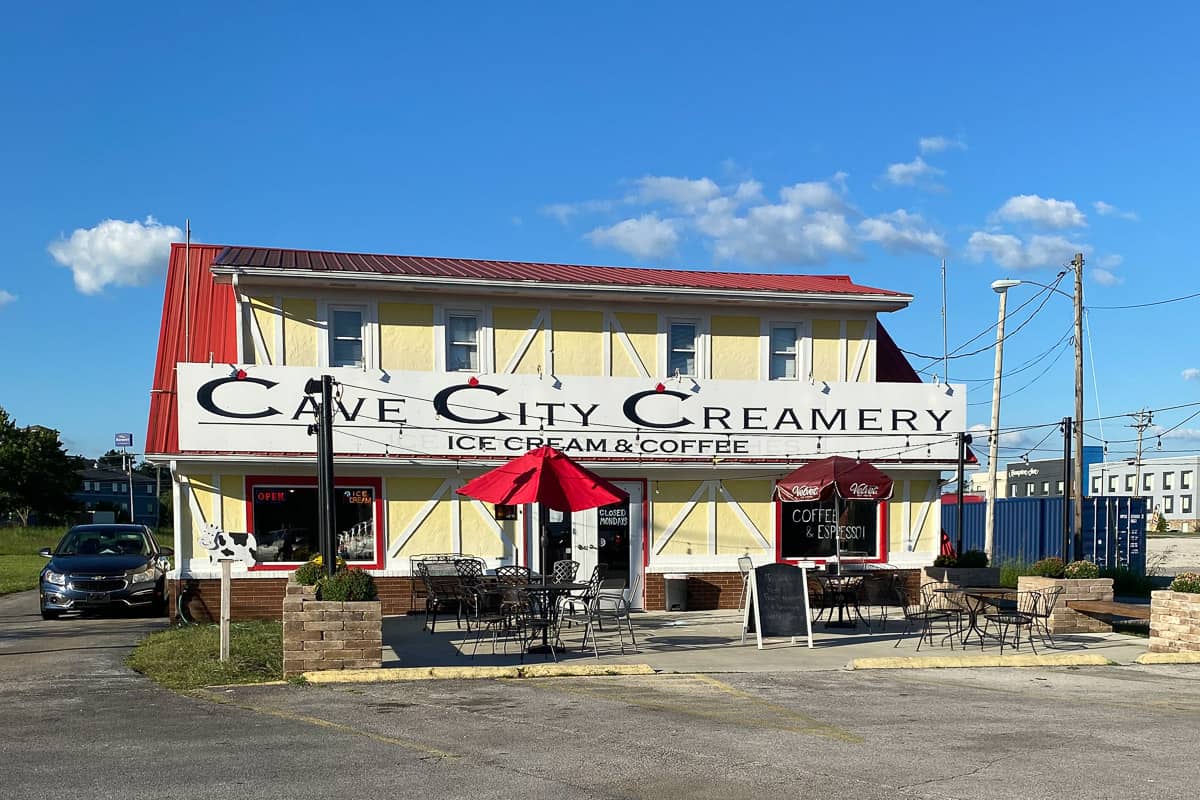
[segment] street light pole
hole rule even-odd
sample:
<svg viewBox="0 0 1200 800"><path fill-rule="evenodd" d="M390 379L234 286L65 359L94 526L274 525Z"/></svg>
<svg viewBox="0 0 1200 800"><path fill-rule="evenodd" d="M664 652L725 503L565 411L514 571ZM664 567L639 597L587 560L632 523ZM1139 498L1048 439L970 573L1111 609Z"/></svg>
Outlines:
<svg viewBox="0 0 1200 800"><path fill-rule="evenodd" d="M988 487L985 514L985 536L984 549L990 561L993 553L995 522L995 504L997 488L997 470L1003 354L1007 290L1020 284L1019 280L1003 279L991 283L992 290L999 294L999 307L995 353L995 367L993 385L992 408L989 442Z"/></svg>

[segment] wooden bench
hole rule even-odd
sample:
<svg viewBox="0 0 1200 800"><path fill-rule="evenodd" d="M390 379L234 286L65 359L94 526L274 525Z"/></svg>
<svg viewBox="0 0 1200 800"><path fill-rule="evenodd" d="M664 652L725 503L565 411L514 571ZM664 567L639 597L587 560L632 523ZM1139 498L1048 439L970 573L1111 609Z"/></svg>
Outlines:
<svg viewBox="0 0 1200 800"><path fill-rule="evenodd" d="M1092 617L1111 619L1132 619L1150 621L1150 604L1136 604L1107 601L1071 600L1066 602L1067 608Z"/></svg>

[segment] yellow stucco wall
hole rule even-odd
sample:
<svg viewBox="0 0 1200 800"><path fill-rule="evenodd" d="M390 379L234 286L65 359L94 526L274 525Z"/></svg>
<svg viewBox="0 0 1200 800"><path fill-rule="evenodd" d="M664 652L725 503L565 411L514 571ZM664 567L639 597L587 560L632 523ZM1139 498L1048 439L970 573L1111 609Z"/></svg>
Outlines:
<svg viewBox="0 0 1200 800"><path fill-rule="evenodd" d="M770 480L725 480L723 484L726 494L735 501L764 539L773 544L773 525L774 505L770 500L772 485ZM762 554L764 547L746 526L729 502L724 502L718 492L717 499L717 554Z"/></svg>
<svg viewBox="0 0 1200 800"><path fill-rule="evenodd" d="M219 495L212 474L187 475L187 482L182 486L181 499L181 523L183 530L192 532L190 537L184 537L184 545L191 551L177 556L180 561L185 558L198 558L205 555L205 550L199 545L199 535L205 523L215 521ZM193 495L200 516L193 516L189 492Z"/></svg>
<svg viewBox="0 0 1200 800"><path fill-rule="evenodd" d="M676 517L701 485L701 481L658 481L653 484L652 529L652 543L651 558L652 562L659 546ZM705 502L706 494L702 494L699 500L691 510L661 551L661 555L704 555L709 552L707 507Z"/></svg>
<svg viewBox="0 0 1200 800"><path fill-rule="evenodd" d="M223 497L222 502L222 515L223 529L232 532L248 532L247 522L245 484L244 476L240 474L224 474L220 475L220 486Z"/></svg>
<svg viewBox="0 0 1200 800"><path fill-rule="evenodd" d="M502 541L496 530L499 524L493 518L489 505L473 503L469 498L459 498L458 503L462 552L486 558L500 558L512 552L511 541Z"/></svg>
<svg viewBox="0 0 1200 800"><path fill-rule="evenodd" d="M853 382L873 382L875 374L874 361L874 342L867 338L868 323L864 320L848 320L846 324L847 345L846 352L846 370L847 380ZM860 352L864 347L866 351L861 367L856 368Z"/></svg>
<svg viewBox="0 0 1200 800"><path fill-rule="evenodd" d="M492 323L494 334L496 372L504 372L507 366L539 314L539 310L531 308L508 308L496 307L492 313ZM545 332L540 328L513 371L518 374L537 374L539 367L544 369L545 343Z"/></svg>
<svg viewBox="0 0 1200 800"><path fill-rule="evenodd" d="M442 485L443 478L387 478L385 482L387 499L386 550L390 555L404 532ZM443 497L419 526L394 558L397 563L410 555L425 553L443 553L452 551L450 504L448 498Z"/></svg>
<svg viewBox="0 0 1200 800"><path fill-rule="evenodd" d="M378 310L380 337L380 365L386 370L433 371L435 366L434 347L434 308L432 304L396 303L379 303Z"/></svg>
<svg viewBox="0 0 1200 800"><path fill-rule="evenodd" d="M614 318L626 335L635 353L649 375L655 375L657 371L657 341L658 319L657 314L627 312L614 313ZM611 347L613 376L622 377L638 377L641 373L637 370L624 345L614 335Z"/></svg>
<svg viewBox="0 0 1200 800"><path fill-rule="evenodd" d="M284 298L282 302L284 321L284 346L285 364L289 366L317 366L318 336L320 329L317 322L317 301L297 298Z"/></svg>
<svg viewBox="0 0 1200 800"><path fill-rule="evenodd" d="M710 321L712 378L717 379L744 380L757 380L760 376L760 321L758 317L713 316Z"/></svg>
<svg viewBox="0 0 1200 800"><path fill-rule="evenodd" d="M603 314L597 311L555 310L551 314L554 375L559 376L573 375L586 376L597 376L603 373L603 346L602 337Z"/></svg>
<svg viewBox="0 0 1200 800"><path fill-rule="evenodd" d="M813 379L833 382L841 380L840 359L841 321L836 320L813 320L812 327Z"/></svg>
<svg viewBox="0 0 1200 800"><path fill-rule="evenodd" d="M935 486L934 480L897 480L894 485L893 498L889 505L889 553L900 554L908 553L904 542L911 541L914 547L911 553L935 555L940 545L941 516L939 501L936 494L929 500L930 489ZM921 515L927 510L922 524Z"/></svg>
<svg viewBox="0 0 1200 800"><path fill-rule="evenodd" d="M275 351L277 317L272 298L248 297L252 316L251 325L256 325L257 329L261 331L266 353L267 361L262 363L278 364L278 360ZM254 363L260 363L253 341L257 332L252 332L247 352L255 355Z"/></svg>

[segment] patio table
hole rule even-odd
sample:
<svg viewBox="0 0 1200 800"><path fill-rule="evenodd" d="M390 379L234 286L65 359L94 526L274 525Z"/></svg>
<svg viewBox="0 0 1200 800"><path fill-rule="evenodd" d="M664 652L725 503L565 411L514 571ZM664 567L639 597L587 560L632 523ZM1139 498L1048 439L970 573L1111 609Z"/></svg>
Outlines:
<svg viewBox="0 0 1200 800"><path fill-rule="evenodd" d="M541 606L546 617L550 624L543 628L541 644L530 648L529 652L550 652L548 636L549 628L554 627L557 642L557 637L559 610L559 598L568 592L584 590L590 584L574 582L548 582L546 583L531 583L527 585L515 587L520 591L530 594L540 596Z"/></svg>
<svg viewBox="0 0 1200 800"><path fill-rule="evenodd" d="M944 595L961 594L964 600L963 606L968 615L968 626L962 637L962 641L965 646L972 633L978 636L982 648L985 643L985 634L978 624L978 618L987 606L1007 611L1016 608L1016 600L1009 599L1018 590L1001 587L952 587L935 588L936 593Z"/></svg>
<svg viewBox="0 0 1200 800"><path fill-rule="evenodd" d="M829 609L830 619L825 622L825 627L856 628L858 624L854 616L864 623L869 631L871 623L862 616L858 601L858 594L864 582L864 575L817 575L816 578L821 585L825 595L831 598L838 611L838 618L835 622L832 618L832 605Z"/></svg>

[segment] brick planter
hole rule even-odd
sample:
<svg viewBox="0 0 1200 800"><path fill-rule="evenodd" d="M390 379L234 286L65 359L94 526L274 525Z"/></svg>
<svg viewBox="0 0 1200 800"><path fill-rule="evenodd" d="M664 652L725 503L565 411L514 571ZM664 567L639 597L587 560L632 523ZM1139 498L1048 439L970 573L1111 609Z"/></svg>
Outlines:
<svg viewBox="0 0 1200 800"><path fill-rule="evenodd" d="M1200 652L1200 594L1163 590L1152 592L1149 648L1150 652Z"/></svg>
<svg viewBox="0 0 1200 800"><path fill-rule="evenodd" d="M380 601L346 602L320 601L316 599L315 587L301 585L288 581L283 602L283 671L286 678L308 671L357 668L380 668L382 660L382 618Z"/></svg>
<svg viewBox="0 0 1200 800"><path fill-rule="evenodd" d="M1048 621L1048 627L1051 634L1066 633L1103 633L1112 631L1112 625L1066 607L1069 600L1113 601L1113 582L1111 578L1073 579L1059 579L1034 576L1021 576L1018 580L1018 591L1043 591L1054 586L1062 586L1063 590L1058 599Z"/></svg>

